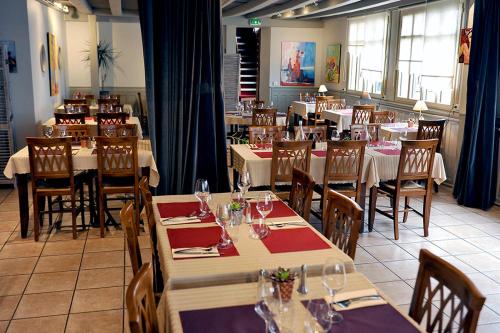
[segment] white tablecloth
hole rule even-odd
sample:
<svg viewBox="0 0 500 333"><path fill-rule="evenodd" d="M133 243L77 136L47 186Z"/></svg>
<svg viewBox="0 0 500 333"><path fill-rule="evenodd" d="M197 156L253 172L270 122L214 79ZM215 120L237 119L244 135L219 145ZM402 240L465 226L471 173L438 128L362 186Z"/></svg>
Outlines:
<svg viewBox="0 0 500 333"><path fill-rule="evenodd" d="M310 251L303 251L271 254L260 240L249 239L249 225L244 223L240 226L236 244L240 256L201 258L191 259L173 260L166 228L159 223L160 219L157 203L162 202L177 202L196 201L195 195L153 196L153 205L155 212L158 240L159 255L166 289L176 289L193 288L216 285L252 282L257 281L259 269L274 269L278 266L297 269L303 264L308 264L309 276L320 276L325 258L330 256L338 258L345 263L349 272L355 271L353 261L338 248L334 247L330 249ZM219 203L226 203L230 201L230 193L212 194L212 200L208 203L213 212ZM171 226L167 228L194 228L215 225L215 223L197 223ZM292 220L303 221L299 215L293 217L266 219L270 222L288 221ZM312 227L308 227L326 241L327 241L321 234Z"/></svg>
<svg viewBox="0 0 500 333"><path fill-rule="evenodd" d="M308 113L315 113L316 103L311 102L293 101L292 104L292 109L294 113L301 116L302 118L307 119L308 115Z"/></svg>
<svg viewBox="0 0 500 333"><path fill-rule="evenodd" d="M4 170L4 175L11 180L16 174L26 174L30 173L29 156L28 147L24 147L9 158L9 160ZM139 167L150 167L150 185L156 187L159 182L159 173L151 150L143 149L148 146L148 142L143 142L140 140L138 144L139 149L138 152L138 161ZM92 154L92 149L80 148L77 153L73 155L73 166L75 170L86 170L97 169L97 155Z"/></svg>
<svg viewBox="0 0 500 333"><path fill-rule="evenodd" d="M135 124L137 127L137 135L139 139L143 139L141 123L138 117L129 117L126 121L127 124ZM85 125L89 125L92 137L97 135L97 124L96 120L92 119L93 120L86 120ZM44 123L44 126L51 126L55 124L55 118L53 117L49 119Z"/></svg>
<svg viewBox="0 0 500 333"><path fill-rule="evenodd" d="M133 109L131 105L129 104L123 104L123 111L127 113L132 116L133 114ZM98 105L89 105L89 110L91 115L95 115L96 112L98 112ZM59 106L56 109L57 112L64 112L64 106L63 104Z"/></svg>
<svg viewBox="0 0 500 333"><path fill-rule="evenodd" d="M332 121L336 123L337 123L337 130L339 131L350 130L350 126L352 122L352 109L340 109L338 110L325 110L322 114L324 119Z"/></svg>
<svg viewBox="0 0 500 333"><path fill-rule="evenodd" d="M270 185L271 163L271 158L262 158L255 154L253 150L247 145L242 144L240 145L231 145L233 156L233 166L238 172L249 171L252 183L252 186L261 186ZM379 186L379 182L396 179L399 160L399 155L385 155L368 147L365 151L365 156L362 180L368 188L375 186ZM312 154L310 168L310 173L317 184L322 184L324 175L325 157L319 157ZM432 175L436 183L440 184L447 179L443 161L441 154L436 153L433 172Z"/></svg>
<svg viewBox="0 0 500 333"><path fill-rule="evenodd" d="M249 126L252 125L252 117L242 117L242 116L229 113L225 113L225 124L228 125L245 125ZM279 126L285 126L286 121L286 117L278 116L277 115L276 121L276 125Z"/></svg>
<svg viewBox="0 0 500 333"><path fill-rule="evenodd" d="M401 136L404 132L407 132L407 140L415 140L417 136L418 128L416 124L413 128L408 128L408 123L390 123L388 124L382 124L380 129L379 136L380 139L384 138L389 141L399 140Z"/></svg>

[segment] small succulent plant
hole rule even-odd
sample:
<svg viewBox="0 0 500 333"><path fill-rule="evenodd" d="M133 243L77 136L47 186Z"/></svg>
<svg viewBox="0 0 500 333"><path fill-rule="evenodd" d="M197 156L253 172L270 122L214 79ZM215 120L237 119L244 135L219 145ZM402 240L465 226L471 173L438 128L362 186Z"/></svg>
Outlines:
<svg viewBox="0 0 500 333"><path fill-rule="evenodd" d="M241 204L239 202L235 201L234 201L232 202L231 202L230 206L231 210L241 210L242 208Z"/></svg>
<svg viewBox="0 0 500 333"><path fill-rule="evenodd" d="M271 279L276 282L285 282L292 281L295 279L296 275L295 273L291 273L289 269L284 269L286 268L279 267L277 271L276 271L271 274Z"/></svg>

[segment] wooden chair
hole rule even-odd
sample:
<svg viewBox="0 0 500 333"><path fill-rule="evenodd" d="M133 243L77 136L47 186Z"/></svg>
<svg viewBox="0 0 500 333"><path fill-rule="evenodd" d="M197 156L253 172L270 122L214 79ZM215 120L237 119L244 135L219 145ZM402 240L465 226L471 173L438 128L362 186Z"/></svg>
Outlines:
<svg viewBox="0 0 500 333"><path fill-rule="evenodd" d="M323 142L327 141L327 126L325 125L321 125L319 126L302 126L305 135L307 139L307 140L311 140L314 142ZM300 129L300 126L295 126L294 129L294 134L296 138L298 133Z"/></svg>
<svg viewBox="0 0 500 333"><path fill-rule="evenodd" d="M69 104L74 105L78 105L87 104L87 103L86 99L64 99L64 105L68 105Z"/></svg>
<svg viewBox="0 0 500 333"><path fill-rule="evenodd" d="M119 124L125 124L126 122L127 117L127 113L123 112L117 113L119 112L103 112L99 112L97 114L96 112L97 125L108 124L114 125Z"/></svg>
<svg viewBox="0 0 500 333"><path fill-rule="evenodd" d="M351 123L354 124L362 124L369 123L372 118L372 114L375 110L375 106L373 105L354 105L353 108L352 119Z"/></svg>
<svg viewBox="0 0 500 333"><path fill-rule="evenodd" d="M372 116L370 120L370 123L384 124L387 123L394 123L395 121L396 116L396 112L390 111L372 111Z"/></svg>
<svg viewBox="0 0 500 333"><path fill-rule="evenodd" d="M350 125L351 133L351 140L360 140L361 138L361 132L365 130L365 125L366 127L366 131L370 138L370 141L379 141L379 136L381 124L375 123L372 123L364 125L358 124L352 124Z"/></svg>
<svg viewBox="0 0 500 333"><path fill-rule="evenodd" d="M327 104L327 109L330 110L335 110L344 109L346 105L346 103L345 99L328 99Z"/></svg>
<svg viewBox="0 0 500 333"><path fill-rule="evenodd" d="M90 130L88 125L53 125L54 133L54 137L59 137L63 134L72 138L72 144L79 144L82 139L88 139L89 137Z"/></svg>
<svg viewBox="0 0 500 333"><path fill-rule="evenodd" d="M285 126L248 126L249 136L249 144L257 144L270 143L273 141L281 141L283 137L283 133L285 132Z"/></svg>
<svg viewBox="0 0 500 333"><path fill-rule="evenodd" d="M353 260L355 259L356 247L359 234L360 226L362 222L362 216L363 210L355 201L344 195L333 190L328 190L327 195L327 200L328 202L325 215L324 230L324 235L334 244L345 253Z"/></svg>
<svg viewBox="0 0 500 333"><path fill-rule="evenodd" d="M289 196L289 204L291 208L305 220L309 221L312 199L314 191L314 187L315 183L311 175L299 169L295 168L294 167L292 177L292 184Z"/></svg>
<svg viewBox="0 0 500 333"><path fill-rule="evenodd" d="M432 172L438 139L433 139L429 140L410 140L402 141L402 146L398 169L397 177L395 181L381 182L379 188L372 186L370 196L369 230L373 229L373 224L375 211L392 219L394 224L394 234L396 241L399 237L398 226L399 198L404 197L405 201L403 222L406 222L409 211L413 211L423 217L424 236L428 237L428 230L431 207L432 195ZM376 208L377 194L379 193L388 196L393 204L391 211L384 211ZM423 197L423 214L409 206L410 202L410 197Z"/></svg>
<svg viewBox="0 0 500 333"><path fill-rule="evenodd" d="M321 124L325 124L325 120L323 118L323 111L327 110L328 108L328 101L326 97L322 96L320 96L316 97L315 111L313 115L311 115L312 119L311 120L308 114L309 125L310 124L317 125Z"/></svg>
<svg viewBox="0 0 500 333"><path fill-rule="evenodd" d="M85 113L62 113L56 112L58 113L54 113L55 119L55 123L58 124L72 125L75 124L85 124Z"/></svg>
<svg viewBox="0 0 500 333"><path fill-rule="evenodd" d="M409 312L409 316L422 326L428 332L455 332L472 333L476 332L477 325L481 310L486 299L470 279L465 274L445 260L425 249L421 249L419 259L420 264Z"/></svg>
<svg viewBox="0 0 500 333"><path fill-rule="evenodd" d="M447 120L442 119L440 120L419 120L418 125L417 140L421 140L438 139L438 143L436 147L436 152L441 152L441 144L444 131L444 126Z"/></svg>
<svg viewBox="0 0 500 333"><path fill-rule="evenodd" d="M142 265L142 258L138 238L136 226L134 222L134 209L132 201L127 201L124 205L120 211L120 221L122 225L125 230L127 244L131 265L134 277L138 273L140 268Z"/></svg>
<svg viewBox="0 0 500 333"><path fill-rule="evenodd" d="M351 198L355 198L355 202L361 203L362 186L361 179L363 170L366 141L328 141L327 146L323 184L316 186L317 190L321 195L321 206L323 209L323 221L326 221L325 210L327 202L329 189L332 189L339 193Z"/></svg>
<svg viewBox="0 0 500 333"><path fill-rule="evenodd" d="M260 109L265 107L265 102L262 100L254 100L252 104L253 106L253 108L257 108Z"/></svg>
<svg viewBox="0 0 500 333"><path fill-rule="evenodd" d="M288 200L290 190L290 186L276 185L277 182L282 183L286 182L291 183L293 178L293 169L296 168L309 174L310 166L312 145L312 141L273 141L273 151L271 165L271 179L270 177L271 190L277 194L277 196L285 200Z"/></svg>
<svg viewBox="0 0 500 333"><path fill-rule="evenodd" d="M99 105L104 104L119 105L120 103L120 99L119 97L117 98L100 98L98 99L98 103Z"/></svg>
<svg viewBox="0 0 500 333"><path fill-rule="evenodd" d="M252 126L276 126L277 109L275 108L255 108L252 113Z"/></svg>
<svg viewBox="0 0 500 333"><path fill-rule="evenodd" d="M137 274L135 274L128 287L126 293L126 304L128 313L130 332L133 333L157 333L160 331L158 322L157 311L155 303L155 298L153 288L153 271L151 263L146 263L141 268Z"/></svg>
<svg viewBox="0 0 500 333"><path fill-rule="evenodd" d="M28 137L27 140L32 184L34 232L34 237L35 241L39 241L40 226L43 222L42 214L49 213L49 224L52 225L52 197L56 197L69 196L71 208L67 209L64 208L62 199L59 199L59 212L69 211L72 215L72 224L73 238L77 239L77 233L76 216L80 212L83 229L85 229L83 183L79 175L74 173L72 156L71 141L71 137L57 138L32 138ZM39 199L48 197L48 211L40 211L39 206ZM80 206L76 207L76 191L79 190L79 196Z"/></svg>
<svg viewBox="0 0 500 333"><path fill-rule="evenodd" d="M98 136L117 137L122 137L137 136L137 124L99 124L98 127Z"/></svg>
<svg viewBox="0 0 500 333"><path fill-rule="evenodd" d="M290 119L292 118L293 114L293 106L291 105L289 105L287 111L285 122L286 129L288 130L290 127Z"/></svg>
<svg viewBox="0 0 500 333"><path fill-rule="evenodd" d="M96 139L97 151L98 173L97 179L98 183L98 192L99 220L101 237L104 237L105 217L105 210L110 222L114 221L107 207L107 195L122 194L131 194L135 207L135 221L137 233L139 230L139 197L138 174L138 162L137 137L122 137L110 138L97 136Z"/></svg>

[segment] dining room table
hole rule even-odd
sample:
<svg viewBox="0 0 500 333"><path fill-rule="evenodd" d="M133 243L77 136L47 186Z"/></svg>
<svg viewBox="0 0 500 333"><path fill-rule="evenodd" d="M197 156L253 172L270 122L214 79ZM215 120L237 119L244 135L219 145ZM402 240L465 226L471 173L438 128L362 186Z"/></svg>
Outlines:
<svg viewBox="0 0 500 333"><path fill-rule="evenodd" d="M225 124L231 126L239 125L240 126L251 126L252 124L252 114L243 114L242 116L241 112L235 111L226 111L225 114ZM276 125L279 126L285 126L286 124L286 116L278 115L277 114L276 121Z"/></svg>
<svg viewBox="0 0 500 333"><path fill-rule="evenodd" d="M89 107L89 111L91 116L94 116L99 110L99 105L97 104L90 104ZM132 105L128 104L123 104L123 112L125 112L131 115L133 114L133 110ZM65 109L64 104L62 104L55 108L55 112L66 112Z"/></svg>
<svg viewBox="0 0 500 333"><path fill-rule="evenodd" d="M265 332L265 322L255 313L255 306L257 299L258 283L245 283L243 284L222 285L189 289L169 290L163 293L162 300L165 305L158 311L159 318L166 332L175 333L229 333L237 332L242 333ZM354 299L363 295L373 295L374 300L357 302L353 300L347 308L340 308L335 305L335 309L342 314L343 319L339 324L334 324L329 332L342 333L369 332L376 333L397 332L404 333L425 332L424 328L417 323L387 295L373 284L361 272L351 272L346 275L346 286L336 294L335 300L348 299ZM294 288L291 300L283 305L282 310L275 314L274 320L281 332L301 333L306 331L305 324L314 321L307 307L309 300L314 300L320 303L330 301L323 286L321 277L311 277L306 280L308 294L301 294Z"/></svg>
<svg viewBox="0 0 500 333"><path fill-rule="evenodd" d="M10 157L3 172L6 177L10 179L16 178L16 185L18 189L19 209L21 233L21 238L26 238L28 234L29 218L30 211L29 208L28 177L30 173L30 168L28 147L25 146ZM149 140L138 140L138 164L141 169L141 175L149 175L149 186L156 187L159 183L159 174L151 148L151 144ZM85 148L75 144L72 148L72 153L73 167L75 171L79 171L98 170L97 157L95 148Z"/></svg>
<svg viewBox="0 0 500 333"><path fill-rule="evenodd" d="M273 209L264 222L259 221L255 198L262 194L261 192L248 192L246 196L249 206L250 221L245 218L239 226L228 230L234 245L228 249L219 249L209 254L197 253L192 257L189 253L182 253L183 249L202 248L211 248L217 244L221 236L221 227L216 224L215 212L217 205L231 202L231 193L219 193L211 194L211 199L208 204L210 211L209 216L190 223L187 219L184 223L170 222L173 218L187 216L198 211L199 203L194 195L176 195L154 196L153 201L157 232L159 259L164 281L165 289L171 290L253 282L258 280L259 269L275 269L283 267L298 271L303 264L307 265L309 276L320 276L325 257L333 257L343 262L348 272L356 270L351 258L334 245L318 231L305 221L281 200L273 195ZM269 231L254 238L256 228Z"/></svg>
<svg viewBox="0 0 500 333"><path fill-rule="evenodd" d="M350 126L352 122L352 114L353 110L349 108L345 109L325 110L322 113L322 117L326 120L337 124L336 126L338 131L350 130Z"/></svg>
<svg viewBox="0 0 500 333"><path fill-rule="evenodd" d="M403 137L409 140L414 140L417 138L418 126L417 124L413 124L412 127L409 127L407 122L397 122L393 123L387 123L381 124L379 134L379 138L384 138L389 141L398 140Z"/></svg>

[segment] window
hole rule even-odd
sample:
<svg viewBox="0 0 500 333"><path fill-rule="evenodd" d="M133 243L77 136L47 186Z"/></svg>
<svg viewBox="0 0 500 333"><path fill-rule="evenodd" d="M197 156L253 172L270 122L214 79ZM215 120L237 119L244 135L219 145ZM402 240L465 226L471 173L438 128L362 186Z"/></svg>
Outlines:
<svg viewBox="0 0 500 333"><path fill-rule="evenodd" d="M384 76L385 64L386 33L388 17L386 13L381 13L359 18L349 19L348 38L348 52L349 58L348 81L348 89L356 91L368 91L375 94L381 94Z"/></svg>
<svg viewBox="0 0 500 333"><path fill-rule="evenodd" d="M457 44L459 21L459 9L458 2L446 0L432 3L427 5L401 11L399 41L397 91L397 97L401 99L424 100L428 102L447 105L451 105L453 98L453 87L456 64Z"/></svg>

